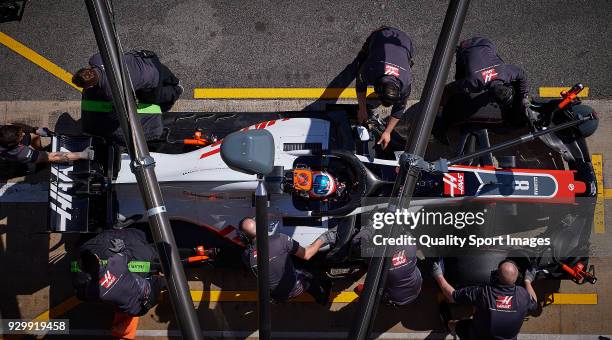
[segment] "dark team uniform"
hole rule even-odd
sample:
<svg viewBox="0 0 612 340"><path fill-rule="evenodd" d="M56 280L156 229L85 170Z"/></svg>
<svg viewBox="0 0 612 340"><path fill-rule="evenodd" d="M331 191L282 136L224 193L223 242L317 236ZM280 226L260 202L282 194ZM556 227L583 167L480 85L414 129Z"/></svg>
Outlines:
<svg viewBox="0 0 612 340"><path fill-rule="evenodd" d="M387 279L385 289L385 294L387 299L391 304L400 305L405 305L414 301L420 293L422 281L421 273L416 265L417 261L416 254L416 246L408 246L398 247L393 253L391 259L391 265L388 270Z"/></svg>
<svg viewBox="0 0 612 340"><path fill-rule="evenodd" d="M277 300L286 300L297 296L301 294L309 288L309 281L306 273L296 270L293 263L291 256L296 254L300 246L298 242L286 235L278 233L269 237L269 270L271 297ZM243 255L244 262L257 274L257 250L255 246L251 244L245 251Z"/></svg>
<svg viewBox="0 0 612 340"><path fill-rule="evenodd" d="M136 229L127 228L119 230L107 230L89 240L79 247L80 252L87 250L95 254L102 260L97 278L91 277L75 268L74 284L78 298L85 301L99 301L111 303L121 312L133 316L145 314L156 303L158 294L165 284L158 276L150 274L150 268L156 266L158 261L158 256L152 245L147 242L144 232ZM111 249L113 240L120 240L123 245L119 253ZM136 270L135 264L139 265L147 270Z"/></svg>
<svg viewBox="0 0 612 340"><path fill-rule="evenodd" d="M31 137L29 133L25 133L24 136L18 145L14 148L10 149L0 146L0 159L22 163L35 163L39 156L39 152L31 147L30 146Z"/></svg>
<svg viewBox="0 0 612 340"><path fill-rule="evenodd" d="M163 112L169 110L182 93L182 89L178 86L179 80L166 66L162 64L154 53L149 51L134 51L124 53L124 58L136 96L140 103L158 104ZM106 137L113 133L117 139L122 140L117 114L112 109L105 112L92 108L91 104L82 106L83 124L85 132ZM93 103L94 108L96 102L112 102L112 93L109 81L104 70L103 62L100 54L95 54L90 58L89 63L99 75L99 84L92 88L84 90L82 98L85 103ZM158 138L162 134L163 128L160 114L141 114L141 121L145 136L149 140Z"/></svg>
<svg viewBox="0 0 612 340"><path fill-rule="evenodd" d="M489 83L494 80L498 80L502 81L506 84L512 84L515 89L515 93L521 98L527 96L529 91L526 77L523 70L518 67L505 63L497 54L495 45L488 39L479 37L463 40L457 50L456 57L456 65L455 86L457 89L466 93L474 93L486 90Z"/></svg>
<svg viewBox="0 0 612 340"><path fill-rule="evenodd" d="M384 294L384 298L388 303L399 306L408 304L416 300L420 293L422 282L422 277L420 271L417 266L416 247L415 245L396 246L391 253L391 264L387 271L387 275ZM371 257L376 255L378 247L371 242L378 231L371 227L365 227L353 238L352 242L354 247L359 247L359 251L363 257Z"/></svg>
<svg viewBox="0 0 612 340"><path fill-rule="evenodd" d="M457 325L456 331L461 339L516 339L523 323L523 318L537 309L537 302L533 300L525 288L520 286L496 284L498 285L476 286L467 287L453 291L453 298L457 303L475 306L476 310L473 319L460 321Z"/></svg>
<svg viewBox="0 0 612 340"><path fill-rule="evenodd" d="M128 267L128 257L122 254L117 254L108 259L107 266L101 266L98 282L99 288L99 297L101 301L111 303L116 306L118 310L129 315L141 315L142 306L148 299L151 292L151 285L147 280L136 274L129 272Z"/></svg>
<svg viewBox="0 0 612 340"><path fill-rule="evenodd" d="M475 113L481 108L491 103L491 98L488 92L489 86L495 81L500 81L505 85L511 85L514 91L513 102L507 107L500 107L502 116L508 122L519 124L523 123L524 110L522 100L528 96L529 89L527 79L523 70L516 66L505 63L497 54L495 45L489 39L478 37L461 41L456 53L456 68L455 81L446 87L444 97L447 101L443 114L445 124L443 128L447 126L449 122L458 118L467 118Z"/></svg>
<svg viewBox="0 0 612 340"><path fill-rule="evenodd" d="M400 119L406 108L406 102L411 92L412 75L411 72L411 62L414 55L414 48L411 40L405 33L398 29L384 26L373 32L367 39L357 57L358 71L356 82L356 92L365 92L368 85L373 85L377 80L386 75L390 75L396 77L401 83L400 92L401 102L393 105L391 115L396 118Z"/></svg>

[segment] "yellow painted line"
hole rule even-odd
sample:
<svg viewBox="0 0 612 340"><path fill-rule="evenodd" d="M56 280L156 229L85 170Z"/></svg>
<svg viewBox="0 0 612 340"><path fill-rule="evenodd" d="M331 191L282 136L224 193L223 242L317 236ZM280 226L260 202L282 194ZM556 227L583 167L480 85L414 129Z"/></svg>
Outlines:
<svg viewBox="0 0 612 340"><path fill-rule="evenodd" d="M65 82L77 90L82 91L82 89L73 84L71 80L73 75L63 69L39 54L21 43L2 32L0 32L0 43L4 45L18 54Z"/></svg>
<svg viewBox="0 0 612 340"><path fill-rule="evenodd" d="M599 234L605 233L605 192L603 180L603 154L592 154L591 157L592 162L597 182L597 196L596 203L594 211L594 221L593 223L594 233Z"/></svg>
<svg viewBox="0 0 612 340"><path fill-rule="evenodd" d="M81 303L74 295L66 300L59 304L40 314L32 320L35 321L43 321L51 319L57 318L61 316L77 306Z"/></svg>
<svg viewBox="0 0 612 340"><path fill-rule="evenodd" d="M203 291L193 290L190 291L193 302L257 302L257 291L222 291L218 290L208 291ZM598 297L596 293L582 294L554 293L546 297L547 304L566 305L596 305L598 302ZM61 303L38 315L31 321L43 321L60 317L82 303L74 295ZM345 291L343 292L332 292L330 296L330 302L335 303L351 303L357 300L359 296L355 292ZM287 302L314 302L313 298L307 294L303 294Z"/></svg>
<svg viewBox="0 0 612 340"><path fill-rule="evenodd" d="M609 189L604 189L604 195L605 199L612 199L612 189L607 188Z"/></svg>
<svg viewBox="0 0 612 340"><path fill-rule="evenodd" d="M603 155L601 154L592 154L591 157L592 162L597 182L597 197L604 197L605 193L604 185L603 181Z"/></svg>
<svg viewBox="0 0 612 340"><path fill-rule="evenodd" d="M546 98L553 98L560 97L560 93L563 91L566 91L570 89L570 87L540 87L539 90L539 97ZM588 97L589 93L589 87L584 87L584 89L579 93L578 97L581 98Z"/></svg>
<svg viewBox="0 0 612 340"><path fill-rule="evenodd" d="M575 294L567 293L554 293L546 297L547 303L551 304L562 305L598 305L598 297L596 293Z"/></svg>
<svg viewBox="0 0 612 340"><path fill-rule="evenodd" d="M197 99L315 99L319 98L326 99L356 99L356 93L355 88L196 88L194 91L194 98ZM372 88L368 88L367 92L367 96L371 96L374 92Z"/></svg>
<svg viewBox="0 0 612 340"><path fill-rule="evenodd" d="M199 291L191 290L191 296L194 302L200 302L204 301L209 302L257 302L257 291L222 291L218 290L208 291ZM332 292L330 295L330 302L335 303L350 303L358 299L358 295L353 292ZM289 300L288 302L314 302L314 299L308 294L303 294L295 298Z"/></svg>

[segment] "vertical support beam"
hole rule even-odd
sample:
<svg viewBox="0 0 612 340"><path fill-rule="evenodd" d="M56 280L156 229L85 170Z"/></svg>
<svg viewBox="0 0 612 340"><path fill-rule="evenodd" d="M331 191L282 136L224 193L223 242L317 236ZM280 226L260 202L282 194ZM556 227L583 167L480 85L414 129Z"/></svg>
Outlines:
<svg viewBox="0 0 612 340"><path fill-rule="evenodd" d="M268 218L267 214L268 206L268 200L267 193L262 176L258 176L258 184L255 195L256 217L256 238L257 254L258 306L259 338L263 340L269 340L271 336L270 290L269 285L269 247L268 224Z"/></svg>
<svg viewBox="0 0 612 340"><path fill-rule="evenodd" d="M176 320L182 333L183 338L191 340L203 339L202 334L178 251L154 169L155 163L149 152L138 115L132 83L126 66L123 60L123 52L111 16L111 9L107 0L86 0L86 4L98 47L105 66L105 70L112 92L113 105L118 115L125 138L131 160L131 168L137 180L146 210L153 238L159 254Z"/></svg>
<svg viewBox="0 0 612 340"><path fill-rule="evenodd" d="M455 49L468 7L469 0L450 0L446 15L434 54L420 101L420 111L414 120L415 125L411 130L404 153L399 161L402 165L392 192L389 209L405 208L409 206L419 173L418 169L413 167L413 159L424 156L431 132ZM389 265L388 253L389 249L384 245L384 257L373 257L370 261L363 294L360 296L358 314L347 339L366 340L370 335L381 296L383 292L386 278L386 269ZM393 237L400 229L396 226L390 226L386 232Z"/></svg>

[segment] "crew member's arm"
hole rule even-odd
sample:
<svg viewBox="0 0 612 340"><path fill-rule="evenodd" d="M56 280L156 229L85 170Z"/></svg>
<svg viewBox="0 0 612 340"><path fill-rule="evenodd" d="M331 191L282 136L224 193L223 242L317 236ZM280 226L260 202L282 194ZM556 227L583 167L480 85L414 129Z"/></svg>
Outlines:
<svg viewBox="0 0 612 340"><path fill-rule="evenodd" d="M449 302L454 303L455 301L453 297L453 293L456 291L453 286L449 284L446 280L443 275L438 275L440 276L435 277L435 279L443 294Z"/></svg>
<svg viewBox="0 0 612 340"><path fill-rule="evenodd" d="M357 120L359 123L363 123L368 119L367 108L366 94L367 90L367 84L362 78L361 74L358 73L356 79L356 92L358 104L358 111Z"/></svg>
<svg viewBox="0 0 612 340"><path fill-rule="evenodd" d="M54 163L65 163L69 162L83 159L87 159L92 160L94 156L93 150L89 147L84 150L80 152L39 152L38 156L35 162L38 163L43 163L47 162Z"/></svg>
<svg viewBox="0 0 612 340"><path fill-rule="evenodd" d="M292 253L298 257L303 259L308 260L318 252L321 247L332 244L336 243L336 236L337 234L335 228L327 231L318 237L312 244L305 248L301 247L297 242L292 240L296 245L297 243L297 248L296 252Z"/></svg>
<svg viewBox="0 0 612 340"><path fill-rule="evenodd" d="M529 93L529 87L528 83L527 78L524 71L520 68L516 66L512 65L506 65L510 71L512 75L511 74L510 82L514 84L517 92L520 98L527 98Z"/></svg>
<svg viewBox="0 0 612 340"><path fill-rule="evenodd" d="M309 260L313 256L316 254L323 245L323 241L319 239L317 239L317 240L305 248L300 246L295 254L295 256L296 256L305 260Z"/></svg>
<svg viewBox="0 0 612 340"><path fill-rule="evenodd" d="M432 269L432 275L436 281L441 290L443 294L449 302L453 303L468 304L475 304L479 297L482 293L482 288L477 286L466 287L456 290L453 286L448 283L444 277L442 267L439 262L434 262Z"/></svg>
<svg viewBox="0 0 612 340"><path fill-rule="evenodd" d="M536 274L535 270L533 269L529 269L525 271L524 280L524 284L527 291L532 298L536 303L537 305L537 296L534 289L533 288L531 283L535 280Z"/></svg>
<svg viewBox="0 0 612 340"><path fill-rule="evenodd" d="M400 119L393 116L390 116L387 123L385 130L381 135L381 136L377 144L381 145L382 149L386 149L391 140L391 133L397 124L399 123Z"/></svg>
<svg viewBox="0 0 612 340"><path fill-rule="evenodd" d="M536 303L537 303L537 296L534 289L533 288L530 281L526 280L525 279L524 284L526 289L529 294Z"/></svg>

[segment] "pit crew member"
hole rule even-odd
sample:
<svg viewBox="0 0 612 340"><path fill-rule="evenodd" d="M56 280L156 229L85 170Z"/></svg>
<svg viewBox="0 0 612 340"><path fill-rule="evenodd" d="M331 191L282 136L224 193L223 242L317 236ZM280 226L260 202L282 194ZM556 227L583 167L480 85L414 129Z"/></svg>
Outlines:
<svg viewBox="0 0 612 340"><path fill-rule="evenodd" d="M145 50L125 52L124 59L137 99L139 103L156 104L160 106L161 112L149 113L140 115L142 126L147 140L154 140L160 137L163 131L161 111L167 113L183 92L179 79L170 71L168 67L161 63L157 55L153 52ZM76 85L83 88L82 103L82 119L84 131L96 135L107 137L112 136L118 141L123 141L123 136L120 129L118 117L112 109L112 94L110 85L105 72L101 56L98 52L89 59L89 67L78 70L71 81Z"/></svg>
<svg viewBox="0 0 612 340"><path fill-rule="evenodd" d="M80 152L48 152L43 149L40 137L50 137L51 131L47 128L34 128L23 125L5 125L0 127L0 159L22 163L66 163L72 161L83 159L93 159L95 153L90 147Z"/></svg>
<svg viewBox="0 0 612 340"><path fill-rule="evenodd" d="M449 125L454 121L465 119L474 114L481 108L493 102L498 104L503 120L512 125L521 125L526 122L525 118L528 113L529 102L528 95L529 89L525 72L517 66L505 63L497 53L496 47L493 42L486 38L480 37L475 37L462 41L456 49L456 67L455 80L446 86L441 101L441 109L433 131L434 137L444 144L448 145L446 134Z"/></svg>
<svg viewBox="0 0 612 340"><path fill-rule="evenodd" d="M395 306L405 306L415 301L420 294L422 283L422 278L420 270L417 266L416 245L402 245L394 248L391 254L391 264L388 268L383 301L388 304ZM362 256L368 256L369 252L368 248L374 235L375 229L366 227L356 235L353 241L353 246L359 246ZM355 290L359 295L363 290L363 284L359 284Z"/></svg>
<svg viewBox="0 0 612 340"><path fill-rule="evenodd" d="M406 103L411 91L412 78L411 69L413 64L414 48L411 40L406 33L396 28L383 26L370 34L355 60L357 69L356 82L356 89L359 108L358 113L358 121L363 122L367 120L366 91L368 85L373 85L375 91L383 106L392 106L392 111L385 130L378 142L385 149L391 140L391 133L400 120L406 108Z"/></svg>
<svg viewBox="0 0 612 340"><path fill-rule="evenodd" d="M157 304L158 297L165 284L163 277L154 273L154 268L159 266L158 256L154 248L146 239L144 232L138 229L127 228L118 230L106 230L82 245L79 249L79 255L73 279L73 283L78 299L85 301L101 301L114 305L119 312L132 316L138 316L146 314L148 310Z"/></svg>
<svg viewBox="0 0 612 340"><path fill-rule="evenodd" d="M524 280L525 287L515 285L519 275L519 270L516 264L510 260L504 260L499 265L497 270L492 276L492 283L484 286L471 286L455 290L446 280L443 274L443 262L434 262L432 269L432 274L446 298L450 302L471 305L475 306L475 313L473 319L460 320L456 325L455 332L462 340L467 339L516 339L524 320L525 316L536 311L538 307L536 294L531 284L535 277L535 271L527 271Z"/></svg>
<svg viewBox="0 0 612 340"><path fill-rule="evenodd" d="M269 236L270 289L272 298L277 301L284 301L298 296L305 292L309 293L314 297L316 302L323 305L327 304L332 283L327 280L323 283L320 276L295 267L292 255L305 260L309 260L324 246L335 243L336 234L334 230L328 230L315 240L312 244L305 248L299 245L299 243L287 235L280 233ZM250 241L248 246L243 255L243 262L257 274L257 250L255 241L256 235L256 221L251 218L244 218L239 224L239 229Z"/></svg>

